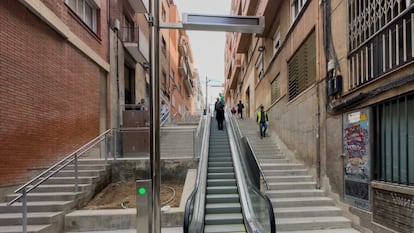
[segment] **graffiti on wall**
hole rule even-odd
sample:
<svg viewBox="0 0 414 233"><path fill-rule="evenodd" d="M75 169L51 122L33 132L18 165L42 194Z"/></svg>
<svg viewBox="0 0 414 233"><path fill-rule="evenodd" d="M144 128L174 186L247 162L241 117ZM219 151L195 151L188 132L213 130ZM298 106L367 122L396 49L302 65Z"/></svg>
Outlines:
<svg viewBox="0 0 414 233"><path fill-rule="evenodd" d="M345 193L345 200L350 204L356 207L364 209L370 209L370 195L369 191L370 187L369 183L370 181L370 147L369 138L370 134L369 125L369 109L364 109L359 111L350 113L344 114L343 139L344 167L344 176L345 180L344 185Z"/></svg>
<svg viewBox="0 0 414 233"><path fill-rule="evenodd" d="M344 148L346 155L346 163L345 172L347 176L353 176L356 178L368 180L369 178L369 158L367 154L368 138L368 129L362 124L354 124L356 125L351 125L344 130L345 132L344 140L345 140Z"/></svg>
<svg viewBox="0 0 414 233"><path fill-rule="evenodd" d="M385 226L398 232L413 232L414 226L413 218L414 216L414 196L408 194L385 190L373 188L373 221L380 224Z"/></svg>

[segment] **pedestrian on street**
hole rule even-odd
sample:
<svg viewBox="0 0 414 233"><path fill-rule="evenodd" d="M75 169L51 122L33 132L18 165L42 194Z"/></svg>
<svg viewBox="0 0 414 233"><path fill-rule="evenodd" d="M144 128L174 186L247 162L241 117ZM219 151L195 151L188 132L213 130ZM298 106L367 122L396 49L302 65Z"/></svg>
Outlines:
<svg viewBox="0 0 414 233"><path fill-rule="evenodd" d="M240 113L240 118L243 119L243 113L244 105L240 99L238 104L237 105L237 109L239 115Z"/></svg>
<svg viewBox="0 0 414 233"><path fill-rule="evenodd" d="M223 130L224 113L224 106L219 100L216 104L215 108L216 110L216 118L218 125L218 130Z"/></svg>
<svg viewBox="0 0 414 233"><path fill-rule="evenodd" d="M262 105L260 106L260 110L257 114L257 122L259 125L259 129L261 137L261 140L264 136L265 138L267 127L268 129L268 123L267 125L268 119L268 115L266 111L264 111L264 106Z"/></svg>

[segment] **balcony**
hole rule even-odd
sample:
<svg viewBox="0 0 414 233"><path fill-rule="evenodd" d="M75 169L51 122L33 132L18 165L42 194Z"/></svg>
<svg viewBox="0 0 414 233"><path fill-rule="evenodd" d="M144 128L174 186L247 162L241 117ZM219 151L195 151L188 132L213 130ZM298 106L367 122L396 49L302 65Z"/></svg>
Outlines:
<svg viewBox="0 0 414 233"><path fill-rule="evenodd" d="M187 90L190 94L191 96L193 92L192 90L193 86L193 82L192 81L187 74L184 78L184 83Z"/></svg>
<svg viewBox="0 0 414 233"><path fill-rule="evenodd" d="M281 0L273 0L271 1L267 1L267 5L266 6L262 6L258 7L260 8L257 13L259 14L263 13L261 14L270 22L272 18L273 20L280 10L282 2ZM267 35L271 29L271 28L273 25L272 23L265 23L265 28L263 32L263 35Z"/></svg>
<svg viewBox="0 0 414 233"><path fill-rule="evenodd" d="M239 54L237 54L235 59L233 61L234 65L232 66L234 67L233 72L231 76L230 85L230 89L236 89L237 85L237 80L239 79L241 68L241 55Z"/></svg>
<svg viewBox="0 0 414 233"><path fill-rule="evenodd" d="M123 29L122 27L122 38L124 47L128 52L135 60L138 63L148 63L149 61L149 46L148 39L147 39L139 28L124 27Z"/></svg>
<svg viewBox="0 0 414 233"><path fill-rule="evenodd" d="M235 46L237 54L238 53L247 53L252 40L252 34L248 33L238 33L237 36L236 42Z"/></svg>
<svg viewBox="0 0 414 233"><path fill-rule="evenodd" d="M135 13L148 13L149 5L149 0L128 0L128 1Z"/></svg>
<svg viewBox="0 0 414 233"><path fill-rule="evenodd" d="M187 56L188 52L187 53L188 49L187 51L187 45L185 41L186 40L180 39L180 41L178 45L178 49L180 57L181 56Z"/></svg>
<svg viewBox="0 0 414 233"><path fill-rule="evenodd" d="M185 63L185 57L182 57L180 60L178 70L179 70L179 74L182 76L187 76L188 74L187 65Z"/></svg>

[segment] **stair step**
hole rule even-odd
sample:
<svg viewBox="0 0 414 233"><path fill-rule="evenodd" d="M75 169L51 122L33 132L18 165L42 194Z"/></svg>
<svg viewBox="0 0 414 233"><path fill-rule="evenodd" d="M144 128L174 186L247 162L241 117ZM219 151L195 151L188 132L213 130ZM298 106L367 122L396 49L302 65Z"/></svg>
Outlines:
<svg viewBox="0 0 414 233"><path fill-rule="evenodd" d="M341 209L333 206L309 206L307 207L301 207L279 208L275 208L274 211L277 219L278 218L286 218L305 217L311 217L332 216L340 216L341 214Z"/></svg>
<svg viewBox="0 0 414 233"><path fill-rule="evenodd" d="M308 175L304 176L299 176L300 175L296 176L266 176L266 181L270 183L275 182L292 182L309 181L313 181L313 177Z"/></svg>
<svg viewBox="0 0 414 233"><path fill-rule="evenodd" d="M233 163L232 161L228 162L210 162L209 160L208 164L209 168L216 167L233 167Z"/></svg>
<svg viewBox="0 0 414 233"><path fill-rule="evenodd" d="M227 173L208 173L208 177L206 178L211 179L221 179L219 178L226 179L234 179L235 177L235 176L234 172L231 172Z"/></svg>
<svg viewBox="0 0 414 233"><path fill-rule="evenodd" d="M333 217L316 217L294 218L276 218L276 224L278 231L284 231L313 230L323 229L346 228L351 228L351 222L349 219L338 216Z"/></svg>
<svg viewBox="0 0 414 233"><path fill-rule="evenodd" d="M262 164L263 171L264 170L269 170L267 169L278 170L284 170L301 169L305 169L305 166L302 164L286 163L288 164L280 163L271 163L269 164Z"/></svg>
<svg viewBox="0 0 414 233"><path fill-rule="evenodd" d="M98 164L96 165L90 164L84 164L80 163L82 164L78 164L78 170L105 170L111 165L107 164L109 165ZM67 166L62 169L64 170L75 170L75 166L73 165L67 165Z"/></svg>
<svg viewBox="0 0 414 233"><path fill-rule="evenodd" d="M206 197L207 203L224 203L235 202L239 202L239 195L237 194L207 194Z"/></svg>
<svg viewBox="0 0 414 233"><path fill-rule="evenodd" d="M73 192L31 192L27 194L27 201L31 202L32 201L68 201L75 200L77 196L79 196L84 193L80 192L77 193ZM8 202L12 200L20 194L11 194L6 197L6 201Z"/></svg>
<svg viewBox="0 0 414 233"><path fill-rule="evenodd" d="M99 176L104 174L105 170L79 170L78 172L78 176L84 177L85 176ZM61 170L52 177L74 177L75 175L75 171L67 170Z"/></svg>
<svg viewBox="0 0 414 233"><path fill-rule="evenodd" d="M216 214L206 214L205 219L205 224L208 225L212 225L231 224L243 224L243 217L241 213L220 213Z"/></svg>
<svg viewBox="0 0 414 233"><path fill-rule="evenodd" d="M75 177L50 177L50 178L43 182L43 184L75 184ZM78 177L78 184L91 184L100 177L94 176L90 177Z"/></svg>
<svg viewBox="0 0 414 233"><path fill-rule="evenodd" d="M266 177L269 176L281 176L288 175L286 176L297 175L307 175L308 173L307 169L287 169L277 170L269 168L265 168L267 169L263 169L263 172Z"/></svg>
<svg viewBox="0 0 414 233"><path fill-rule="evenodd" d="M268 182L269 189L274 190L278 190L295 189L315 189L316 185L316 182L312 182L308 181L310 182Z"/></svg>
<svg viewBox="0 0 414 233"><path fill-rule="evenodd" d="M207 186L233 186L237 185L236 179L208 179L207 182Z"/></svg>
<svg viewBox="0 0 414 233"><path fill-rule="evenodd" d="M230 213L241 212L241 207L240 203L207 203L206 206L206 212L207 214L218 213Z"/></svg>
<svg viewBox="0 0 414 233"><path fill-rule="evenodd" d="M225 233L229 232L234 233L245 233L246 231L245 226L242 224L224 224L222 225L206 225L204 231L204 233Z"/></svg>
<svg viewBox="0 0 414 233"><path fill-rule="evenodd" d="M75 185L73 184L42 184L35 188L33 191L40 192L75 192ZM88 184L78 184L78 191L84 191L89 187L92 185ZM32 186L28 186L29 188Z"/></svg>
<svg viewBox="0 0 414 233"><path fill-rule="evenodd" d="M298 197L315 197L324 196L325 194L326 193L322 190L318 189L296 189L294 190L267 190L265 191L266 195L270 198L279 198Z"/></svg>
<svg viewBox="0 0 414 233"><path fill-rule="evenodd" d="M272 203L274 208L290 207L305 206L330 206L334 205L334 204L331 198L325 197L301 197L297 198L272 198L270 199Z"/></svg>
<svg viewBox="0 0 414 233"><path fill-rule="evenodd" d="M74 201L41 201L39 202L27 202L27 208L28 212L53 212L64 211L70 209L75 205ZM18 202L16 202L12 205L7 207L7 203L0 203L0 213L4 213L21 212L22 207L22 203Z"/></svg>
<svg viewBox="0 0 414 233"><path fill-rule="evenodd" d="M345 228L341 229L326 229L310 230L292 231L278 231L278 233L360 233L360 231L358 231L352 228Z"/></svg>
<svg viewBox="0 0 414 233"><path fill-rule="evenodd" d="M232 162L232 158L229 156L225 157L221 157L215 156L217 157L209 157L208 161L211 162Z"/></svg>
<svg viewBox="0 0 414 233"><path fill-rule="evenodd" d="M27 225L27 233L35 233L50 232L49 229L53 228L51 227L53 226L48 224L46 225ZM22 226L20 225L11 225L9 226L0 226L0 233L21 233L22 231Z"/></svg>
<svg viewBox="0 0 414 233"><path fill-rule="evenodd" d="M232 167L209 167L208 169L208 173L223 173L234 172L234 168Z"/></svg>
<svg viewBox="0 0 414 233"><path fill-rule="evenodd" d="M57 220L53 220L61 216L63 221L64 212L28 212L27 215L27 220L29 225L46 224L49 224L50 222L54 222ZM21 212L19 213L0 213L0 226L13 225L21 225L22 223L22 214Z"/></svg>
<svg viewBox="0 0 414 233"><path fill-rule="evenodd" d="M260 162L260 164L267 164L271 163L272 164L276 163L278 164L289 163L289 160L288 160L284 158L261 158L258 156L260 158L258 158Z"/></svg>
<svg viewBox="0 0 414 233"><path fill-rule="evenodd" d="M207 187L207 194L231 194L238 193L238 191L237 186L217 186L215 187Z"/></svg>

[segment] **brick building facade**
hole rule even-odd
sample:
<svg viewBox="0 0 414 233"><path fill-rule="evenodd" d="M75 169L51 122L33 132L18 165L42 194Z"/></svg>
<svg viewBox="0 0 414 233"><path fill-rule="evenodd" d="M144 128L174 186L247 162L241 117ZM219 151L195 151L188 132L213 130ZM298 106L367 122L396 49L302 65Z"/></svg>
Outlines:
<svg viewBox="0 0 414 233"><path fill-rule="evenodd" d="M106 0L93 5L93 22L88 25L84 16L80 16L68 5L68 1L21 1L7 0L0 2L0 74L1 87L0 92L0 152L2 161L0 165L0 185L12 185L23 181L31 169L44 168L60 157L62 157L98 135L101 128L106 128L107 121L106 112L106 90L107 76L110 67L106 61L108 56L108 45L107 11Z"/></svg>

